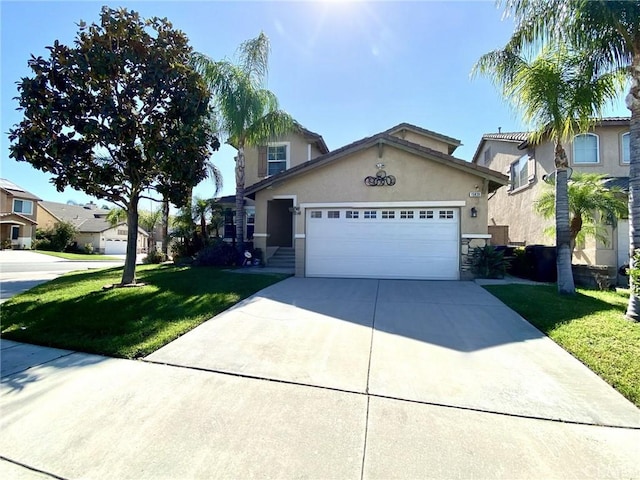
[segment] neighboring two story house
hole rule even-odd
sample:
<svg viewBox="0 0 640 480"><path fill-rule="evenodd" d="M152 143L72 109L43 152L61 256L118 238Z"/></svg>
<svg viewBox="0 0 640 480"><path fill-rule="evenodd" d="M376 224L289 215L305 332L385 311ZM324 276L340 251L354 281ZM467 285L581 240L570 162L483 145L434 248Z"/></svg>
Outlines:
<svg viewBox="0 0 640 480"><path fill-rule="evenodd" d="M487 197L508 183L508 177L489 168L452 157L460 142L456 139L409 124L403 123L383 132L357 141L333 151L328 150L321 136L302 128L291 134L261 147L246 151L246 196L255 202L254 246L269 254L281 248L294 249L296 275L311 277L400 278L417 279L471 279L470 256L473 247L485 245L489 237L487 226Z"/></svg>
<svg viewBox="0 0 640 480"><path fill-rule="evenodd" d="M543 141L536 145L529 144L527 132L484 134L472 159L473 164L490 168L498 172L509 175L509 187L499 190L489 198L489 231L493 234L493 244L512 244L527 245L536 244L555 245L555 239L544 233L545 228L554 224L554 219L545 219L535 212L534 203L544 190L552 187L542 180L555 171L553 142ZM609 178L609 183L628 190L630 152L629 147L629 117L602 119L587 133L577 135L564 145L569 159L571 169L575 172L606 174ZM615 227L606 225L608 241L604 243L591 238L576 246L573 260L575 264L622 266L628 262L629 236L628 220L620 219Z"/></svg>
<svg viewBox="0 0 640 480"><path fill-rule="evenodd" d="M0 243L3 249L7 247L22 249L27 249L31 248L32 241L35 237L35 232L38 220L36 204L40 199L36 196L28 192L17 185L5 179L0 179Z"/></svg>
<svg viewBox="0 0 640 480"><path fill-rule="evenodd" d="M91 243L94 252L108 254L126 254L128 228L125 222L121 222L114 226L106 220L109 210L100 209L93 203L82 205L71 205L57 202L41 201L38 205L39 228L46 229L53 227L56 223L63 221L71 223L77 228L78 234L73 240L81 250L86 245ZM146 252L148 233L139 227L138 232L136 249L138 253Z"/></svg>

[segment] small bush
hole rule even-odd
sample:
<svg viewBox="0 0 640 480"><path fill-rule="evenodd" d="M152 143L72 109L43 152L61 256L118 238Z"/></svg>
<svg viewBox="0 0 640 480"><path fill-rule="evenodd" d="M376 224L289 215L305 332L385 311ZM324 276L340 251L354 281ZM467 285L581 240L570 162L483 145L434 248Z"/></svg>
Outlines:
<svg viewBox="0 0 640 480"><path fill-rule="evenodd" d="M84 246L84 253L89 254L93 254L94 252L94 247L92 243L86 243Z"/></svg>
<svg viewBox="0 0 640 480"><path fill-rule="evenodd" d="M473 258L472 263L473 269L473 273L482 278L503 278L509 263L504 257L504 252L496 250L494 246L488 245L484 247L476 247L473 252Z"/></svg>
<svg viewBox="0 0 640 480"><path fill-rule="evenodd" d="M640 296L640 249L636 249L633 256L633 267L627 269L628 274L630 278L630 282L633 290L633 294L636 296Z"/></svg>
<svg viewBox="0 0 640 480"><path fill-rule="evenodd" d="M212 244L201 250L196 256L195 265L202 266L230 266L234 264L236 260L237 253L234 247L221 240L215 240Z"/></svg>
<svg viewBox="0 0 640 480"><path fill-rule="evenodd" d="M2 249L10 249L12 248L12 244L11 240L7 238L7 239L2 240L0 247Z"/></svg>
<svg viewBox="0 0 640 480"><path fill-rule="evenodd" d="M165 254L154 249L154 250L149 251L147 255L143 258L142 263L145 264L159 264L167 261L167 257Z"/></svg>
<svg viewBox="0 0 640 480"><path fill-rule="evenodd" d="M33 247L36 250L51 251L55 251L52 244L50 239L46 238L45 238L34 240Z"/></svg>

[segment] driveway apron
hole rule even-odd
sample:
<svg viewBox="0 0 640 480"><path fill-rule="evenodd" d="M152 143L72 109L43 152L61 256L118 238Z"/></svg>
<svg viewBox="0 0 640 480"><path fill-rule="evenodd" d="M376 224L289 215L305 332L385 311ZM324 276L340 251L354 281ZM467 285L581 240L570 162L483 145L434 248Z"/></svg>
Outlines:
<svg viewBox="0 0 640 480"><path fill-rule="evenodd" d="M439 478L640 478L640 411L592 372L475 283L447 282L290 278L264 290L210 320L139 362L0 341L3 357L0 396L0 478L168 478L334 478L338 479Z"/></svg>

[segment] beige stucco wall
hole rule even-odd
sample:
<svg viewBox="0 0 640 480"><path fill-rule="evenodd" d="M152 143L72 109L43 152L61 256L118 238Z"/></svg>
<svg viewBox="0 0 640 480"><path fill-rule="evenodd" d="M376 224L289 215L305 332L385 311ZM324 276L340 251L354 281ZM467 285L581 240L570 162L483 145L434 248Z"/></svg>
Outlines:
<svg viewBox="0 0 640 480"><path fill-rule="evenodd" d="M37 222L38 216L37 201L30 199L22 199L21 197L8 194L4 191L0 191L0 211L3 213L13 213L13 200L16 199L21 200L28 201L32 202L32 213L29 215L21 213L19 214L30 219Z"/></svg>
<svg viewBox="0 0 640 480"><path fill-rule="evenodd" d="M461 234L487 234L487 193L485 185L481 177L385 145L381 159L378 155L378 148L374 147L352 154L323 167L319 167L304 175L300 175L258 192L256 196L256 220L254 245L265 250L267 229L266 218L267 202L275 198L294 197L296 206L307 203L345 203L370 202L382 204L390 202L422 202L465 201L464 207L454 207L460 210ZM304 239L306 214L303 207L300 215L294 215L294 222L296 257L296 275L303 275L304 253ZM380 162L384 163L387 174L396 176L395 186L369 187L364 184L364 178L377 172L376 165ZM469 192L477 190L482 192L481 198L469 198ZM472 206L477 208L478 216L472 219L469 212Z"/></svg>
<svg viewBox="0 0 640 480"><path fill-rule="evenodd" d="M428 137L418 133L406 130L401 131L392 135L410 142L418 144L445 154L448 154L449 150L449 144L430 137Z"/></svg>
<svg viewBox="0 0 640 480"><path fill-rule="evenodd" d="M60 221L50 213L39 204L38 204L37 208L38 212L38 228L45 230L51 228L53 228L55 224Z"/></svg>
<svg viewBox="0 0 640 480"><path fill-rule="evenodd" d="M274 139L272 143L289 142L289 169L299 164L309 160L309 146L310 142L300 133L292 133L288 135ZM258 175L258 148L251 147L245 149L245 185L250 186L265 178ZM320 155L320 152L315 144L311 143L311 159Z"/></svg>
<svg viewBox="0 0 640 480"><path fill-rule="evenodd" d="M506 188L500 188L488 202L488 214L489 225L509 225L509 242L514 244L523 243L528 245L535 244L555 245L555 238L544 234L544 229L555 224L553 219L546 220L534 211L534 203L545 190L554 188L542 181L543 175L554 172L554 149L552 144L548 142L543 143L530 150L517 150L517 143L487 140L477 157L482 165L485 150L491 148L491 162L486 166L509 176L510 165L528 151L535 159L535 177L529 186L511 191ZM629 166L622 164L621 134L628 132L628 127L597 127L593 130L599 137L600 161L598 165L573 164L573 152L572 143L568 142L565 147L572 168L577 172L607 174L613 176L629 176ZM616 265L617 235L612 228L608 227L609 241L606 245L589 238L584 245L578 245L574 254L574 263L605 265Z"/></svg>

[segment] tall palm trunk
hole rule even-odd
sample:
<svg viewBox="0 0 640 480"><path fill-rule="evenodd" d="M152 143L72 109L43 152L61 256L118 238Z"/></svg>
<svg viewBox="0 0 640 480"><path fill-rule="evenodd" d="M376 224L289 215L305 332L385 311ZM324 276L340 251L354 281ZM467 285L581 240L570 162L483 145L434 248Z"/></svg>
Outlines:
<svg viewBox="0 0 640 480"><path fill-rule="evenodd" d="M241 255L244 251L244 203L245 181L245 163L244 146L239 144L238 149L238 154L236 160L235 172L236 176L236 194L235 198L236 206L235 226L236 230L236 248Z"/></svg>
<svg viewBox="0 0 640 480"><path fill-rule="evenodd" d="M136 283L135 274L135 270L137 254L138 218L138 210L139 194L136 192L132 192L127 210L127 227L128 231L127 238L127 245L125 263L121 283L123 285L134 284Z"/></svg>
<svg viewBox="0 0 640 480"><path fill-rule="evenodd" d="M169 214L170 208L168 199L164 196L162 203L162 252L164 255L168 255L168 250L169 236L168 231L169 225Z"/></svg>
<svg viewBox="0 0 640 480"><path fill-rule="evenodd" d="M575 294L575 287L572 270L572 252L571 243L570 212L569 208L567 162L566 153L560 142L556 140L555 151L556 177L556 193L555 198L556 206L555 210L556 220L557 275L558 293L565 295L571 295Z"/></svg>
<svg viewBox="0 0 640 480"><path fill-rule="evenodd" d="M638 268L634 263L634 252L640 248L640 53L636 53L633 58L631 69L631 88L626 100L627 106L631 112L630 131L630 171L629 192L630 268ZM640 321L640 286L635 285L630 276L630 295L626 317L636 322Z"/></svg>

